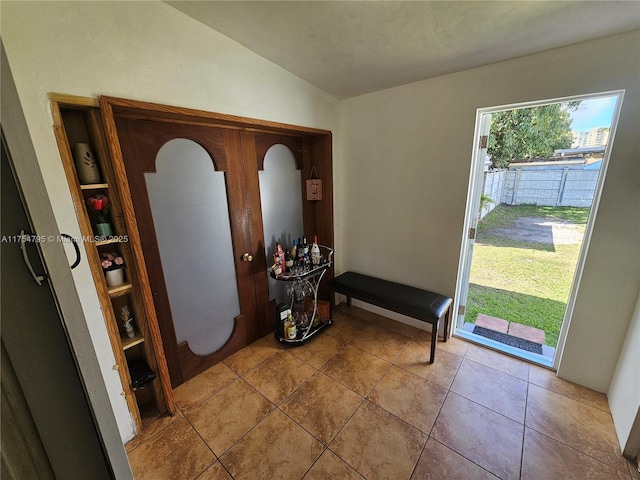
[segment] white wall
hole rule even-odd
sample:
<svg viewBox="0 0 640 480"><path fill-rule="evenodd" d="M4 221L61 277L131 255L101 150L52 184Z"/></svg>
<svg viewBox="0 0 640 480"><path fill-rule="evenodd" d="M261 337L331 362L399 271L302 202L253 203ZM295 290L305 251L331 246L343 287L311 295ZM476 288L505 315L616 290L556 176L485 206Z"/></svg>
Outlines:
<svg viewBox="0 0 640 480"><path fill-rule="evenodd" d="M331 130L336 128L338 101L330 96L162 2L1 2L2 36L31 138L60 231L79 237L80 232L54 136L47 93L54 92L86 96L111 95ZM86 318L69 321L86 321L89 326L121 434L124 441L133 437L133 425L122 397L118 373L111 368L114 362L89 267L84 263L72 272Z"/></svg>
<svg viewBox="0 0 640 480"><path fill-rule="evenodd" d="M631 315L639 285L640 246L640 186L640 149L637 135L640 130L640 67L639 63L640 31L536 54L349 99L341 103L339 158L336 175L345 180L337 187L342 191L335 208L343 214L336 221L343 270L350 269L454 295L470 169L475 117L478 108L622 89L626 92L602 198L559 372L561 377L604 392L609 386Z"/></svg>
<svg viewBox="0 0 640 480"><path fill-rule="evenodd" d="M638 295L633 317L629 326L613 378L608 393L609 405L620 444L624 452L637 456L640 448L640 430L632 434L634 423L640 414L640 295Z"/></svg>

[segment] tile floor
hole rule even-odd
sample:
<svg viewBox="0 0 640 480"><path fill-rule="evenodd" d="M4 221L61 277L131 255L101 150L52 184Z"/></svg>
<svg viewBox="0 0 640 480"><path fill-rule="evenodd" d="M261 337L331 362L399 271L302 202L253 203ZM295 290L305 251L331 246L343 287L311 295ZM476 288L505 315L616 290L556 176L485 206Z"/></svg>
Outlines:
<svg viewBox="0 0 640 480"><path fill-rule="evenodd" d="M438 344L435 364L428 364L429 338L428 333L357 308L344 308L334 313L335 324L303 347L283 348L270 334L174 390L179 414L150 421L144 432L126 446L136 480L301 479L541 479L640 479L620 453L605 395L558 379L552 372L454 338Z"/></svg>

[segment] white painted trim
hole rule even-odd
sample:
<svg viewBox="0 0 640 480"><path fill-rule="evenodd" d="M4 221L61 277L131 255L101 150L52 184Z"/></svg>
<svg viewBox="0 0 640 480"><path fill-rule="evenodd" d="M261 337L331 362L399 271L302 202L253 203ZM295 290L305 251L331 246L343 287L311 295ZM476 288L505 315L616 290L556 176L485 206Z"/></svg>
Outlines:
<svg viewBox="0 0 640 480"><path fill-rule="evenodd" d="M571 290L569 296L561 329L558 340L553 366L557 370L561 362L567 335L570 325L582 275L600 201L603 189L612 149L615 141L615 137L625 90L618 90L604 94L594 95L590 98L596 98L604 96L617 96L616 106L614 112L611 123L607 147L602 162L589 216L585 230L582 244L577 263Z"/></svg>
<svg viewBox="0 0 640 480"><path fill-rule="evenodd" d="M602 192L610 156L614 140L625 90L608 91L521 103L479 108L476 113L468 191L460 257L453 308L453 330L458 336L505 352L557 370L560 364L583 270ZM531 354L522 355L521 351L478 336L471 335L461 329L465 318L457 314L462 294L468 288L473 247L473 242L468 242L467 235L468 230L475 225L475 219L480 197L480 186L484 162L480 157L479 141L483 131L482 115L497 113L501 111L528 108L552 104L614 96L618 97L612 121L608 143L603 159L591 209L587 223L570 293L568 299L554 358L550 366L547 357Z"/></svg>

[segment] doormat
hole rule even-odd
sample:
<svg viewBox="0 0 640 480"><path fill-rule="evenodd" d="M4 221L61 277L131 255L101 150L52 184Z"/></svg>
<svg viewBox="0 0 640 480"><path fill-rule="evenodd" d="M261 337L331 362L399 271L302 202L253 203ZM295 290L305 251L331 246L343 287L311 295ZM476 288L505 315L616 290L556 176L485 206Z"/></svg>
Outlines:
<svg viewBox="0 0 640 480"><path fill-rule="evenodd" d="M493 340L506 345L525 350L532 353L543 354L542 345L525 339L523 339L499 332L475 325L477 326L474 326L473 333Z"/></svg>

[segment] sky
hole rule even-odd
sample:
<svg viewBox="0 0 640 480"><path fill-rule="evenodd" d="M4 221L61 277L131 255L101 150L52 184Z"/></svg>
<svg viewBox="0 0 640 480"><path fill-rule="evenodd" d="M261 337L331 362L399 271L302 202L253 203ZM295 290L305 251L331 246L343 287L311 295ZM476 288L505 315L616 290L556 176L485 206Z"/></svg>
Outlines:
<svg viewBox="0 0 640 480"><path fill-rule="evenodd" d="M605 97L595 99L583 100L576 111L569 112L572 119L571 130L578 132L587 131L592 128L599 127L610 127L615 107L616 97Z"/></svg>

